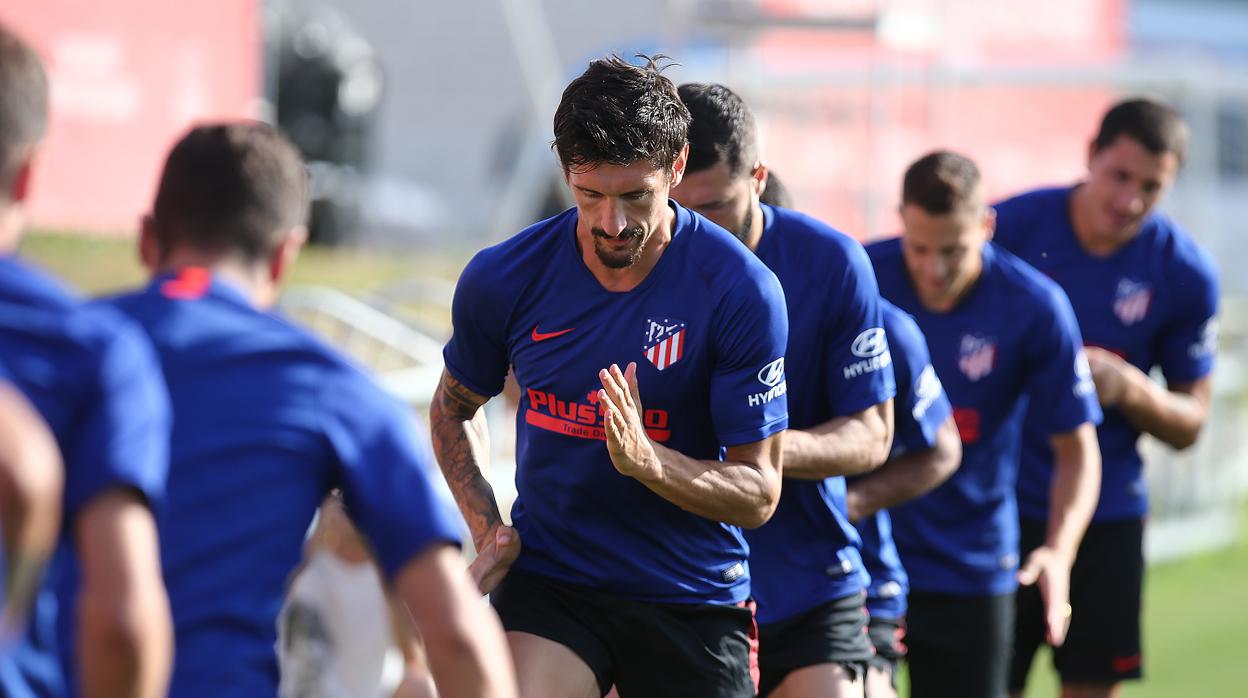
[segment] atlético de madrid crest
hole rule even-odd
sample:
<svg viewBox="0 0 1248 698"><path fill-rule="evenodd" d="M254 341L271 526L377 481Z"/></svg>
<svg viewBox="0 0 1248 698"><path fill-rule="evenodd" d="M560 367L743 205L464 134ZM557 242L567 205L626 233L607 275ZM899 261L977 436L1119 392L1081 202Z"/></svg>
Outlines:
<svg viewBox="0 0 1248 698"><path fill-rule="evenodd" d="M1151 287L1145 283L1123 278L1119 282L1116 292L1113 308L1115 314L1124 325L1130 326L1144 319L1148 312L1151 301Z"/></svg>
<svg viewBox="0 0 1248 698"><path fill-rule="evenodd" d="M962 335L959 349L958 368L973 382L978 381L991 373L995 365L996 344L995 340L975 335Z"/></svg>
<svg viewBox="0 0 1248 698"><path fill-rule="evenodd" d="M658 370L662 371L679 361L685 352L686 336L686 324L682 321L665 318L647 318L645 325L645 338L642 349L645 356Z"/></svg>

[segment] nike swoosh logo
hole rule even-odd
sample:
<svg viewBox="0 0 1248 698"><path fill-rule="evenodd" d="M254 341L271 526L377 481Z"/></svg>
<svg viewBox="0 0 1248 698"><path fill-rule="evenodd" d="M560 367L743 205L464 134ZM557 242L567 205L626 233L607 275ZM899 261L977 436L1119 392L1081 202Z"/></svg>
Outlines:
<svg viewBox="0 0 1248 698"><path fill-rule="evenodd" d="M539 342L554 338L572 332L576 328L571 328L559 331L546 333L540 333L536 324L531 334L531 339L535 342Z"/></svg>

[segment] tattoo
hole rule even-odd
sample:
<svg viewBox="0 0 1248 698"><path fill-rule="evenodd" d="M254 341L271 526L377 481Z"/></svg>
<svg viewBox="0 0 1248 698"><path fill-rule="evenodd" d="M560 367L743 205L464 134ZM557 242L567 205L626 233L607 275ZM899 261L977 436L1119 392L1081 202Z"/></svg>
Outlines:
<svg viewBox="0 0 1248 698"><path fill-rule="evenodd" d="M480 471L480 463L488 457L485 451L485 426L483 421L474 417L488 398L475 393L444 371L430 408L431 438L436 459L479 548L482 539L489 530L501 523L501 517L492 487Z"/></svg>

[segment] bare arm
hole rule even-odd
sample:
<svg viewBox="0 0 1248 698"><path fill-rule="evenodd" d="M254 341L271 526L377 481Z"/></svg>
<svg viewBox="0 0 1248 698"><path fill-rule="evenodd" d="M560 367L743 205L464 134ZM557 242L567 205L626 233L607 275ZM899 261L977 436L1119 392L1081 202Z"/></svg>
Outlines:
<svg viewBox="0 0 1248 698"><path fill-rule="evenodd" d="M496 615L480 598L455 549L449 546L437 545L423 552L401 569L395 579L396 586L425 642L431 670L441 698L509 698L518 695L514 671L501 624Z"/></svg>
<svg viewBox="0 0 1248 698"><path fill-rule="evenodd" d="M631 362L625 372L616 365L599 372L604 388L598 393L603 406L608 449L613 463L621 473L635 478L655 493L685 510L706 518L748 528L759 527L770 518L779 501L781 485L782 435L776 434L756 442L728 447L724 461L694 459L651 440L646 434L641 421L642 408L637 394L636 365Z"/></svg>
<svg viewBox="0 0 1248 698"><path fill-rule="evenodd" d="M1063 644L1070 616L1069 597L1069 575L1081 540L1094 512L1099 496L1101 469L1100 451L1093 424L1084 423L1072 431L1052 436L1050 440L1054 453L1054 476L1051 488L1049 517L1045 543L1030 554L1018 573L1020 583L1028 585L1038 582L1045 607L1046 639L1053 647Z"/></svg>
<svg viewBox="0 0 1248 698"><path fill-rule="evenodd" d="M169 605L161 574L156 528L152 514L136 493L118 488L92 499L81 511L74 526L77 553L83 569L78 608L78 658L83 695L93 697L155 698L166 694L172 663L172 628Z"/></svg>
<svg viewBox="0 0 1248 698"><path fill-rule="evenodd" d="M954 419L950 415L937 431L935 444L932 448L903 454L884 463L880 468L848 484L847 499L849 518L853 521L921 496L934 489L950 477L959 468L962 452L960 439ZM788 465L786 456L786 475Z"/></svg>
<svg viewBox="0 0 1248 698"><path fill-rule="evenodd" d="M1191 382L1173 383L1165 389L1150 379L1148 375L1120 357L1097 347L1086 347L1086 351L1101 405L1118 409L1132 426L1159 439L1177 449L1187 448L1194 444L1208 415L1212 390L1212 381L1209 375Z"/></svg>
<svg viewBox="0 0 1248 698"><path fill-rule="evenodd" d="M835 476L857 475L874 470L884 463L890 451L893 437L893 400L890 399L853 414L834 418L809 430L788 430L784 439L784 475L791 478L817 480Z"/></svg>
<svg viewBox="0 0 1248 698"><path fill-rule="evenodd" d="M55 441L40 417L20 395L6 385L0 385L0 526L3 532L5 567L4 630L17 632L37 590L43 568L56 546L59 532L63 478L63 467Z"/></svg>
<svg viewBox="0 0 1248 698"><path fill-rule="evenodd" d="M489 398L473 392L444 370L430 407L431 439L435 456L462 515L469 526L477 553L470 570L482 593L489 593L503 577L520 552L520 538L515 530L502 524L501 514L491 485L482 473L480 465L488 460L488 433L484 414L480 409Z"/></svg>

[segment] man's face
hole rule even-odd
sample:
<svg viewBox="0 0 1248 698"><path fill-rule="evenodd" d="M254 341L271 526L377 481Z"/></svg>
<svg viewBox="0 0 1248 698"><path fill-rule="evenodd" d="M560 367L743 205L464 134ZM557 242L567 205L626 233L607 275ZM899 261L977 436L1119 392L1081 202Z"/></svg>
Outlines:
<svg viewBox="0 0 1248 698"><path fill-rule="evenodd" d="M916 205L906 204L900 209L904 230L901 244L908 273L921 300L930 305L946 306L957 300L977 278L982 268L982 247L991 237L994 215L982 202L982 198L976 197L979 203L945 214L933 214Z"/></svg>
<svg viewBox="0 0 1248 698"><path fill-rule="evenodd" d="M748 241L758 194L758 181L748 173L733 174L722 160L712 167L695 172L686 173L680 185L672 190L672 197L685 206L699 213L725 229L744 242Z"/></svg>
<svg viewBox="0 0 1248 698"><path fill-rule="evenodd" d="M1179 159L1174 153L1152 154L1133 138L1120 134L1111 144L1090 153L1085 191L1083 218L1092 222L1092 233L1099 238L1117 239L1135 232L1143 220L1173 183L1179 168Z"/></svg>
<svg viewBox="0 0 1248 698"><path fill-rule="evenodd" d="M587 237L591 240L597 257L607 268L620 269L634 265L641 257L645 244L665 220L669 192L674 182L679 182L683 157L671 171L655 169L649 161L638 161L626 166L601 164L589 169L579 169L566 172L565 177L572 191L578 210L578 235L584 245Z"/></svg>

